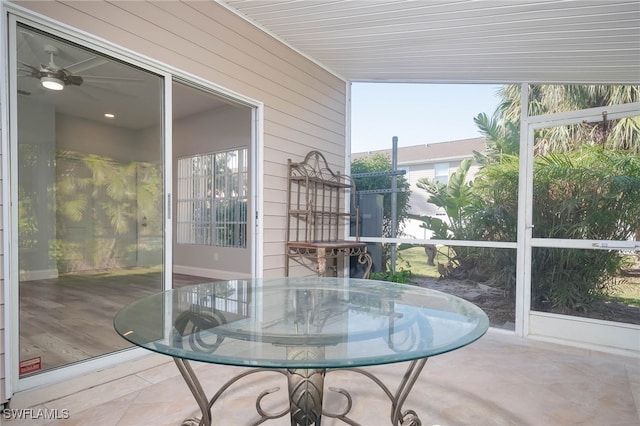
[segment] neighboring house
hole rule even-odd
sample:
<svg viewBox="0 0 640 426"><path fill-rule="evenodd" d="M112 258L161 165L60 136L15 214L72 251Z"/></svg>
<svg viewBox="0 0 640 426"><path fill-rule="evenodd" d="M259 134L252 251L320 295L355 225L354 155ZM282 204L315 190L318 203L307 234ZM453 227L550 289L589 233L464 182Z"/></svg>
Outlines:
<svg viewBox="0 0 640 426"><path fill-rule="evenodd" d="M410 184L411 193L410 202L410 213L419 215L445 218L444 210L428 202L430 194L416 185L421 178L436 179L445 185L448 181L449 176L456 171L463 160L473 158L473 152L483 152L486 146L484 138L467 139L434 143L404 147L399 147L397 151L397 161L398 169L406 171L405 178ZM404 232L406 236L421 239L430 238L430 231L420 227L421 221L410 219L405 222ZM392 153L391 149L352 153L352 161L374 155L381 154L391 157ZM474 162L469 170L468 179L472 179L478 169L478 164Z"/></svg>

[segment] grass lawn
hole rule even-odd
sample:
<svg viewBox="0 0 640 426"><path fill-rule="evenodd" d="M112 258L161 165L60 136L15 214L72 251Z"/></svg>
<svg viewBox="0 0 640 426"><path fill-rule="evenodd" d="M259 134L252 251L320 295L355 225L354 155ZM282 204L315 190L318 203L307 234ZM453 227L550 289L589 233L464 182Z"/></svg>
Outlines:
<svg viewBox="0 0 640 426"><path fill-rule="evenodd" d="M640 280L625 279L624 281L616 283L609 291L608 299L624 303L630 305L640 307Z"/></svg>
<svg viewBox="0 0 640 426"><path fill-rule="evenodd" d="M412 275L417 276L435 278L439 278L440 276L436 266L431 266L427 264L427 257L424 248L421 246L413 246L406 244L399 246L398 257L396 261L396 269L399 270L403 269L411 271ZM438 247L438 253L434 261L435 264L441 263L446 264L448 260L447 256L448 248Z"/></svg>

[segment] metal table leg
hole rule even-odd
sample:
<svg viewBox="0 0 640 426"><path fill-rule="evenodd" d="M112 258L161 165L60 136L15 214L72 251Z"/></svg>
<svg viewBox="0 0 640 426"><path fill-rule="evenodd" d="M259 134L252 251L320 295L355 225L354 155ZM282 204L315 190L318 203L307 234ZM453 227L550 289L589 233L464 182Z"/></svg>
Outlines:
<svg viewBox="0 0 640 426"><path fill-rule="evenodd" d="M256 409L260 418L251 425L259 425L267 421L282 417L289 413L292 426L321 426L322 416L336 418L351 426L362 426L347 416L352 409L352 398L348 390L337 388L329 388L329 390L340 394L346 398L346 405L342 412L336 413L329 412L323 409L324 378L327 372L342 370L356 372L368 378L378 385L391 401L390 421L392 426L421 426L422 424L416 412L412 410L403 410L404 404L427 362L427 358L410 362L396 391L392 392L380 379L370 372L361 368L338 369L334 370L316 369L250 369L234 377L221 386L214 396L209 400L193 369L187 360L174 358L176 364L198 405L202 415L200 419L190 418L183 421L182 426L212 426L211 407L228 388L239 380L251 374L273 372L285 375L288 381L289 406L277 412L268 412L262 408L261 401L267 396L278 391L279 387L271 388L260 393L256 400Z"/></svg>
<svg viewBox="0 0 640 426"><path fill-rule="evenodd" d="M211 426L212 422L211 413L209 402L203 389L188 360L177 358L173 358L179 370L196 401L201 411L202 416L201 419L191 418L185 420L182 424L182 426L190 426L194 425L207 426Z"/></svg>
<svg viewBox="0 0 640 426"><path fill-rule="evenodd" d="M417 414L414 410L403 410L404 405L423 369L428 359L428 358L416 360L410 362L396 391L392 392L379 378L367 370L360 368L351 368L342 370L355 372L365 376L377 384L390 400L391 404L390 420L392 426L421 426L422 424ZM333 413L323 412L324 416L337 418L344 422L353 426L360 426L360 424L347 417L352 405L352 399L350 395L346 390L337 388L329 388L333 391L342 394L347 400L346 408L340 413ZM337 369L329 371L339 371Z"/></svg>

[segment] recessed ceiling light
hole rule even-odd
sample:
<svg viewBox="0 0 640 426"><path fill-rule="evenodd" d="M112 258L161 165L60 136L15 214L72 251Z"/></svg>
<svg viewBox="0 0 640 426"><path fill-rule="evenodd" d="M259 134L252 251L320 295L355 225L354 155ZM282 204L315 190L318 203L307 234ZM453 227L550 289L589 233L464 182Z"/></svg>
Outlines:
<svg viewBox="0 0 640 426"><path fill-rule="evenodd" d="M106 113L105 112L104 117L110 119L114 119L115 117L116 116L112 113Z"/></svg>

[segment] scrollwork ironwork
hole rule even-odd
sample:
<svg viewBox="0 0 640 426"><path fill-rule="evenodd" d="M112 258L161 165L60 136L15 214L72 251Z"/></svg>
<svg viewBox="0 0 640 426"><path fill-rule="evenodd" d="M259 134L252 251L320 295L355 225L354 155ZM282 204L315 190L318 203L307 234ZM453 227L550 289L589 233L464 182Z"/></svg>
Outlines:
<svg viewBox="0 0 640 426"><path fill-rule="evenodd" d="M263 408L262 403L264 398L279 391L281 387L274 387L261 392L257 397L255 406L259 418L250 425L257 426L269 420L280 418L289 413L291 415L292 425L301 426L321 425L321 416L334 418L353 426L362 426L348 416L353 406L352 397L348 391L340 388L330 387L329 390L343 395L346 399L346 405L340 412L330 412L323 409L322 398L325 374L335 371L347 371L357 373L370 379L382 390L391 403L390 421L392 426L421 426L422 423L417 413L412 409L402 410L405 402L426 363L427 358L410 362L404 375L396 391L392 392L380 378L363 368L336 369L262 369L258 368L245 371L226 382L209 401L203 389L187 361L175 358L175 362L199 405L202 415L201 419L189 418L183 422L182 426L210 426L212 421L211 409L215 402L234 384L243 378L256 373L279 373L286 376L290 387L289 405L281 410L270 412Z"/></svg>
<svg viewBox="0 0 640 426"><path fill-rule="evenodd" d="M187 344L193 349L204 351L213 352L217 349L224 339L224 337L218 334L212 342L205 341L201 336L200 331L205 330L212 329L219 325L226 323L226 321L222 315L218 313L201 312L188 310L179 314L174 321L174 332L173 339L175 344L181 343L182 345Z"/></svg>
<svg viewBox="0 0 640 426"><path fill-rule="evenodd" d="M259 425L269 420L277 419L289 414L292 426L320 426L323 416L334 418L353 426L361 426L349 417L353 404L351 395L347 390L339 388L328 388L332 391L340 394L346 398L346 406L335 413L324 410L323 405L325 376L328 372L340 370L356 372L372 380L386 395L391 403L390 418L392 426L421 426L421 422L415 410L403 410L403 405L416 382L427 360L426 358L410 362L395 392L391 391L381 380L369 371L359 368L331 369L322 368L280 369L255 368L242 372L223 384L212 398L209 400L187 359L174 358L175 363L196 400L202 415L201 419L191 418L184 421L183 426L208 426L212 424L211 408L229 388L241 379L249 375L257 373L274 372L285 375L287 379L289 403L285 408L269 411L264 408L263 399L279 391L280 387L269 388L258 395L255 404L256 411L259 417L252 425ZM211 340L202 339L200 331L212 329L226 322L224 317L193 308L180 314L174 322L174 344L189 345L201 351L216 351L223 342L223 336L212 333L206 336ZM312 326L322 328L327 318L331 317L331 309L318 316L320 302L307 292L296 292L294 300L294 309L296 316L296 327L308 328ZM389 311L390 331L388 342L390 349L396 349L400 346L422 344L432 338L432 333L428 332L426 336L415 335L410 328L397 328L391 327L397 317L403 317L390 306ZM287 359L292 361L297 360L319 360L325 357L324 347L312 346L287 346ZM423 324L427 319L417 318L421 323L420 330L431 331L428 323Z"/></svg>

